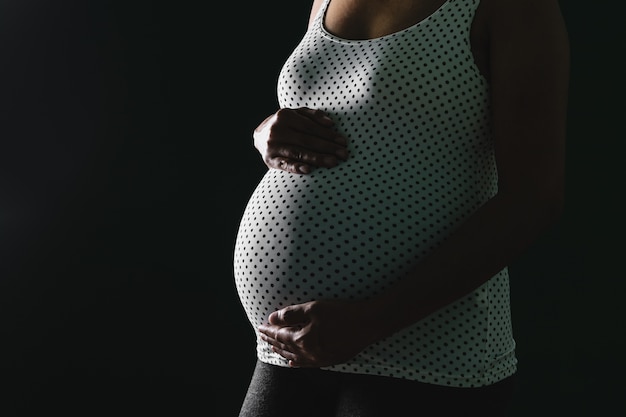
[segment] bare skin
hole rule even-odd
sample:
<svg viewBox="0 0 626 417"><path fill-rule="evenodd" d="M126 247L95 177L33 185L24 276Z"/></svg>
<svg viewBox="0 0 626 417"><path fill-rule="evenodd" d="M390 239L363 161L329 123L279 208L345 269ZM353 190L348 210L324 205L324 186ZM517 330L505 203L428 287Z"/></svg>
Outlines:
<svg viewBox="0 0 626 417"><path fill-rule="evenodd" d="M492 98L492 115L499 180L499 193L480 208L451 236L430 255L417 265L409 276L376 298L361 301L323 300L289 306L269 315L267 324L259 327L262 337L293 366L320 367L341 363L357 354L368 345L420 320L438 309L471 292L513 261L560 217L564 199L566 116L569 75L569 46L566 31L557 0L482 0L473 23L471 41L476 64L489 81ZM343 159L344 139L336 136L329 121L319 111L283 109L263 122L255 132L255 145L269 167L305 174L319 166L333 167ZM332 0L324 23L328 31L344 38L370 38L394 32L421 20L442 4L442 0L409 1L405 0ZM311 12L314 17L323 0L315 0ZM288 118L285 112L295 114Z"/></svg>
<svg viewBox="0 0 626 417"><path fill-rule="evenodd" d="M301 108L299 109L281 109L264 120L254 131L254 144L269 168L279 169L294 173L307 174L311 172L314 167L323 167L330 168L335 166L342 160L348 159L348 152L346 148L347 139L339 135L333 130L334 122L320 110Z"/></svg>

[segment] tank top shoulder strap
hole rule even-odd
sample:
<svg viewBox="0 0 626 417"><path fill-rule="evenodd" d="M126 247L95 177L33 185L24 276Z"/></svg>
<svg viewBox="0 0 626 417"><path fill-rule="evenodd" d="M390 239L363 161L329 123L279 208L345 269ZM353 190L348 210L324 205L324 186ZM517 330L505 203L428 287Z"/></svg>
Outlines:
<svg viewBox="0 0 626 417"><path fill-rule="evenodd" d="M475 11L478 7L480 3L480 0L448 0L442 3L442 8L447 5L450 8L454 8L455 10L470 13L468 14L473 15Z"/></svg>
<svg viewBox="0 0 626 417"><path fill-rule="evenodd" d="M458 23L457 30L459 30L467 36L469 36L470 30L475 13L480 3L480 0L448 0L443 3L442 9L446 8L445 13L452 13L461 18L461 22Z"/></svg>
<svg viewBox="0 0 626 417"><path fill-rule="evenodd" d="M456 7L465 11L466 11L471 14L472 16L480 4L480 0L449 0L450 3L456 3Z"/></svg>
<svg viewBox="0 0 626 417"><path fill-rule="evenodd" d="M319 27L323 22L324 17L326 13L326 11L331 0L324 0L321 6L317 12L314 18L313 25L311 26L315 26Z"/></svg>

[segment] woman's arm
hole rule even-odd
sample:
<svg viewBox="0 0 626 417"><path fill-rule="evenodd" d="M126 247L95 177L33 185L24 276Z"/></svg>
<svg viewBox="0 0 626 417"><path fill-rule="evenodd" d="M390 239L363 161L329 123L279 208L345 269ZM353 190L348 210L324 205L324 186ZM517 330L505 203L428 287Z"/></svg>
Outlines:
<svg viewBox="0 0 626 417"><path fill-rule="evenodd" d="M417 266L410 277L400 282L377 300L382 333L399 330L477 288L515 259L535 241L543 231L559 218L564 200L565 145L567 96L569 78L569 49L566 29L556 0L500 0L486 2L489 23L490 65L494 136L499 180L499 193L477 211L447 240Z"/></svg>

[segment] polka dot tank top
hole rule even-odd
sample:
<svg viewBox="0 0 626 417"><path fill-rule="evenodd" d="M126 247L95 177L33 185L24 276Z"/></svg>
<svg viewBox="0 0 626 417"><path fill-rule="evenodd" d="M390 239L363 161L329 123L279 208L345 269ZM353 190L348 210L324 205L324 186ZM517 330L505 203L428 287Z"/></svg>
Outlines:
<svg viewBox="0 0 626 417"><path fill-rule="evenodd" d="M326 111L335 121L337 130L348 139L349 159L333 168L319 168L304 176L270 168L262 178L245 207L235 242L234 279L240 300L254 331L276 309L317 299L356 299L377 294L402 277L497 191L497 176L490 122L489 86L474 63L469 42L469 30L479 0L448 0L432 15L411 27L382 37L365 40L346 40L328 33L323 26L323 17L330 0L326 0L315 19L280 71L277 88L280 108L310 107ZM474 387L492 384L514 373L517 363L511 325L508 269L503 269L475 291L401 331L370 346L348 362L326 368L333 371L388 376L447 386ZM280 366L288 363L257 336L257 356L260 361Z"/></svg>

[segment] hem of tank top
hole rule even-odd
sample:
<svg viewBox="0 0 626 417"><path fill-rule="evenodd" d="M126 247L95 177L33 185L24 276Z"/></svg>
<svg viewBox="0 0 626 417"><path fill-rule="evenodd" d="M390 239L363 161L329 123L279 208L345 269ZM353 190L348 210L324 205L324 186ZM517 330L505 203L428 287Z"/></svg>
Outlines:
<svg viewBox="0 0 626 417"><path fill-rule="evenodd" d="M403 369L386 366L382 367L370 364L369 369L386 369L387 373L379 373L363 371L353 371L340 368L342 364L326 367L316 368L325 371L387 377L398 378L413 381L444 386L464 388L469 387L480 387L490 385L498 382L516 373L518 369L516 356L513 354L508 365L499 368L491 367L483 369L482 372L475 376L470 376L448 375L440 373L413 371L414 376L403 376L407 371ZM265 358L257 357L258 360L264 363L281 367L290 368L286 360L284 361L274 358ZM457 381L462 381L461 385Z"/></svg>

